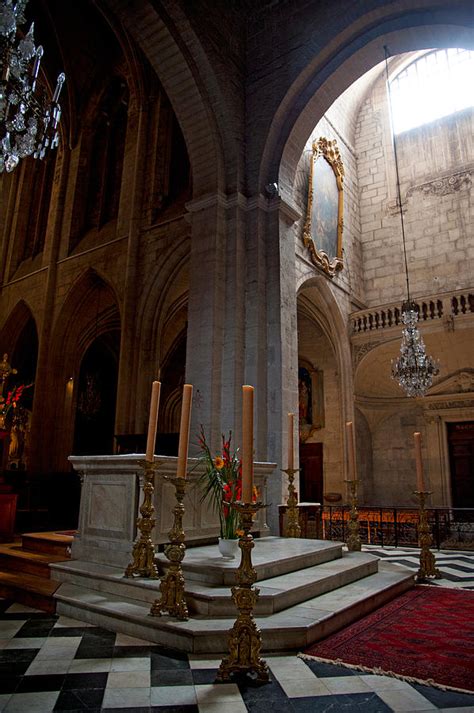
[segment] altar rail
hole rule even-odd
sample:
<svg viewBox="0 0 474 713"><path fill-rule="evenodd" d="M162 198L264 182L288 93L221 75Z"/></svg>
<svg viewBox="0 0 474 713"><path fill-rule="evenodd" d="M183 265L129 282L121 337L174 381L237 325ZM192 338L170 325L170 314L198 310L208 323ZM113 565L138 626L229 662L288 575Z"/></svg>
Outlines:
<svg viewBox="0 0 474 713"><path fill-rule="evenodd" d="M459 316L474 313L474 291L464 290L442 295L429 296L424 298L414 299L420 322L427 322L447 318L455 318ZM352 313L350 317L352 334L357 334L381 330L403 324L402 319L401 304L398 302Z"/></svg>
<svg viewBox="0 0 474 713"><path fill-rule="evenodd" d="M359 532L362 543L382 546L418 546L418 510L414 508L359 507ZM474 508L439 508L427 508L428 520L433 538L433 546L439 549L459 549L474 550ZM320 534L323 539L345 541L349 534L348 526L350 506L324 506L321 513Z"/></svg>

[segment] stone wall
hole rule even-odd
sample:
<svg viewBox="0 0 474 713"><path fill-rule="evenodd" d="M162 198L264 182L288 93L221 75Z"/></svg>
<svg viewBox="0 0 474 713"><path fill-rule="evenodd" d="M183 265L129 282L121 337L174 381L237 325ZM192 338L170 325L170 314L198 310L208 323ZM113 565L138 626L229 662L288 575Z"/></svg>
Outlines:
<svg viewBox="0 0 474 713"><path fill-rule="evenodd" d="M469 109L400 134L396 136L410 285L412 297L450 291L471 285L474 268L474 248L472 244L474 221L472 174L474 167L473 110ZM357 125L355 145L358 161L362 255L364 275L365 299L368 307L406 298L406 287L400 217L396 204L396 180L391 136L388 130L388 111L384 81L380 79L362 106Z"/></svg>

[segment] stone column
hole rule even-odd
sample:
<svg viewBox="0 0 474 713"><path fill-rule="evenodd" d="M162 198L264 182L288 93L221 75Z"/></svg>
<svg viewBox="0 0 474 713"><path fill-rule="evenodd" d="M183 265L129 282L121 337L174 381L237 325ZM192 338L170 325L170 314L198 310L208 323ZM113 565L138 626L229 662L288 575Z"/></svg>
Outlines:
<svg viewBox="0 0 474 713"><path fill-rule="evenodd" d="M192 433L196 434L202 422L212 449L218 447L221 433L233 429L235 445L240 445L241 417L241 384L248 383L256 388L255 460L275 461L279 467L286 465L287 425L287 411L297 409L297 336L294 238L287 226L299 217L297 213L279 198L268 200L261 196L250 199L236 194L230 197L219 195L199 199L188 204L192 225L192 233L186 378L194 387ZM273 505L268 518L274 532L278 531L277 507L282 501L282 477L276 470L268 483L268 501Z"/></svg>

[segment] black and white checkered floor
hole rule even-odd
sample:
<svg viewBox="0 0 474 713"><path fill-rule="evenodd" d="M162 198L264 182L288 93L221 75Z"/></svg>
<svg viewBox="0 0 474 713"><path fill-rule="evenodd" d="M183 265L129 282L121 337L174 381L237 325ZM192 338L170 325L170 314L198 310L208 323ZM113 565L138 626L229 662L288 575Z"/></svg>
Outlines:
<svg viewBox="0 0 474 713"><path fill-rule="evenodd" d="M432 550L435 557L436 565L442 575L441 579L433 579L431 584L474 590L474 551ZM362 549L377 555L384 561L404 566L416 572L419 567L419 552L418 548L387 547L381 548L376 546L364 545Z"/></svg>
<svg viewBox="0 0 474 713"><path fill-rule="evenodd" d="M297 713L310 712L353 713L437 711L474 713L474 694L462 694L406 682L390 677L367 674L335 665L303 660L295 655L265 656L271 672L271 683L258 687L242 682L214 684L220 658L189 655L163 649L148 642L117 634L61 616L54 616L0 599L0 712L5 713L98 712L113 713L246 713ZM474 553L436 552L437 565L442 571L443 579L436 582L448 586L474 588ZM390 561L418 569L417 551L410 549L369 547L371 551Z"/></svg>

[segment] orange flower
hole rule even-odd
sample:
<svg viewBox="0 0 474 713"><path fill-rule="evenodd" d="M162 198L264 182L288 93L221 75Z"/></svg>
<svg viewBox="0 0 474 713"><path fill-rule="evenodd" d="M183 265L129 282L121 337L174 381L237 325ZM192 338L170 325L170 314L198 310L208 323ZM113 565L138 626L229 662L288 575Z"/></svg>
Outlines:
<svg viewBox="0 0 474 713"><path fill-rule="evenodd" d="M216 457L214 460L214 465L217 470L221 470L224 466L225 463L224 462L223 458L220 456L216 456Z"/></svg>

